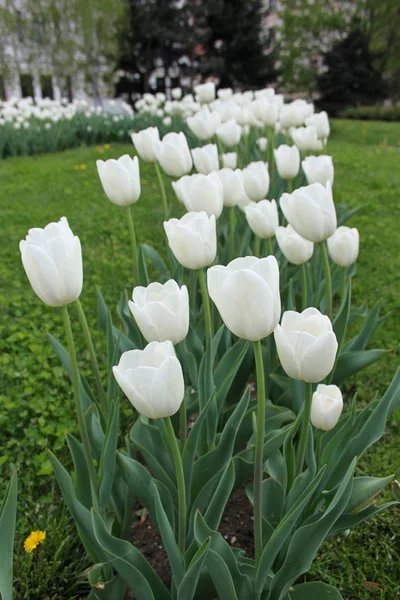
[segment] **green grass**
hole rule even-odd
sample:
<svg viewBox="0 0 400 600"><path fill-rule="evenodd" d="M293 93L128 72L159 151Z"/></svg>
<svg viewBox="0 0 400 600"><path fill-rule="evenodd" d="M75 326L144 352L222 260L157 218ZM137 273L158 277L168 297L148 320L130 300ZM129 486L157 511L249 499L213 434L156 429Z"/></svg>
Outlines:
<svg viewBox="0 0 400 600"><path fill-rule="evenodd" d="M110 306L114 308L123 289L130 281L130 247L124 212L108 202L101 189L95 165L96 158L117 157L125 152L132 152L131 145L113 145L101 154L96 148L73 150L57 154L14 159L0 162L0 202L2 218L0 289L1 320L0 325L0 445L0 478L7 479L16 465L20 476L20 504L16 545L17 598L41 599L74 598L78 592L72 589L79 578L83 565L80 559L82 552L53 481L46 451L48 447L65 460L67 454L64 443L65 431L75 431L72 395L65 374L46 339L47 332L64 339L60 310L46 308L32 292L21 265L18 244L30 227L40 227L65 215L82 242L84 262L84 287L81 299L93 329L97 330L95 285L99 286ZM400 321L398 317L400 305L398 290L400 263L398 224L400 215L399 124L345 121L335 121L328 151L333 155L335 166L334 196L337 203L368 206L349 223L360 229L361 248L353 290L355 303L372 305L383 298L383 312L390 314L374 336L374 346L391 349L386 358L352 380L361 400L369 400L377 390L383 391L390 381L399 363ZM399 550L400 522L398 509L393 510L352 531L349 537L325 543L311 573L341 588L345 600L394 599L399 592ZM163 211L152 165L141 164L142 196L133 209L138 240L164 250ZM360 470L371 475L385 476L398 470L398 424L393 419L382 441L363 458ZM29 557L22 551L24 536L37 527L46 529L48 536L39 553ZM77 329L81 367L90 377L89 360ZM57 548L62 548L57 559L57 576L49 577ZM94 339L101 356L103 349L102 338L100 334ZM79 588L83 598L85 586Z"/></svg>

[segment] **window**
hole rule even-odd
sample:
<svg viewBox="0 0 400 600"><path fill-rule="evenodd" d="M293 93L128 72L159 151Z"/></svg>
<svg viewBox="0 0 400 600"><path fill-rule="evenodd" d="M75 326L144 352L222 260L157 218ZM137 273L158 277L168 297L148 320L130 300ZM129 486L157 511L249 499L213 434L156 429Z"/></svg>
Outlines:
<svg viewBox="0 0 400 600"><path fill-rule="evenodd" d="M41 75L40 78L40 84L43 98L48 98L53 99L54 97L52 81L52 77L49 75Z"/></svg>
<svg viewBox="0 0 400 600"><path fill-rule="evenodd" d="M33 87L33 80L31 75L29 74L20 74L20 81L22 97L32 97L34 96Z"/></svg>

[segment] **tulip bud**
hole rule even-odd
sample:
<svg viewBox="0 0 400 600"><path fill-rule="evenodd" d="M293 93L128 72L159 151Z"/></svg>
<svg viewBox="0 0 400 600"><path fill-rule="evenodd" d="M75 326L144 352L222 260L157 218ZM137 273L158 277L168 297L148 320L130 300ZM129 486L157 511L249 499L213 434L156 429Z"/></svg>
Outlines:
<svg viewBox="0 0 400 600"><path fill-rule="evenodd" d="M184 397L184 382L182 370L180 363L176 357L173 345L170 341L160 342L153 341L142 350L131 350L123 353L117 366L113 366L113 374L119 385L134 407L141 414L152 419L168 417L176 413L179 409Z"/></svg>
<svg viewBox="0 0 400 600"><path fill-rule="evenodd" d="M237 153L235 152L230 152L232 153L228 153L222 154L222 163L223 167L232 169L236 169L237 167Z"/></svg>
<svg viewBox="0 0 400 600"><path fill-rule="evenodd" d="M205 82L207 83L197 85L194 89L196 96L196 101L202 104L211 102L215 99L215 95L216 91L214 82Z"/></svg>
<svg viewBox="0 0 400 600"><path fill-rule="evenodd" d="M188 212L199 212L204 211L209 216L213 215L217 218L221 215L223 207L223 190L221 182L217 174L213 172L208 175L198 174L183 177L177 181L171 183L178 198L185 206Z"/></svg>
<svg viewBox="0 0 400 600"><path fill-rule="evenodd" d="M310 418L312 425L316 428L324 431L328 431L334 428L338 422L343 409L343 401L340 389L335 385L331 385L319 384L312 397L311 412Z"/></svg>
<svg viewBox="0 0 400 600"><path fill-rule="evenodd" d="M219 169L218 153L217 144L209 144L202 147L196 148L192 150L192 155L195 168L198 172L206 175L210 173Z"/></svg>
<svg viewBox="0 0 400 600"><path fill-rule="evenodd" d="M216 129L216 135L222 142L226 147L230 147L235 146L239 143L241 136L242 129L233 118L223 123Z"/></svg>
<svg viewBox="0 0 400 600"><path fill-rule="evenodd" d="M281 208L289 224L304 238L315 243L323 241L332 236L336 229L337 223L336 211L333 200L331 186L329 181L325 187L318 183L313 184L299 188L290 194L285 193L281 196L280 203Z"/></svg>
<svg viewBox="0 0 400 600"><path fill-rule="evenodd" d="M192 159L187 141L185 136L182 131L179 133L171 132L166 134L162 140L155 144L155 148L157 159L164 171L169 175L173 177L180 177L188 173L192 168Z"/></svg>
<svg viewBox="0 0 400 600"><path fill-rule="evenodd" d="M262 200L257 203L251 202L244 207L244 209L247 221L250 227L255 234L261 238L266 239L274 236L279 224L279 220L277 206L275 200L270 201L266 200Z"/></svg>
<svg viewBox="0 0 400 600"><path fill-rule="evenodd" d="M331 156L322 155L318 156L307 156L302 162L302 167L307 179L308 184L319 183L324 186L326 186L328 180L333 187L334 175L334 168Z"/></svg>
<svg viewBox="0 0 400 600"><path fill-rule="evenodd" d="M154 162L156 160L155 149L155 143L159 142L159 132L157 127L150 127L140 131L136 133L131 133L131 138L136 150L141 158L146 161L150 162Z"/></svg>
<svg viewBox="0 0 400 600"><path fill-rule="evenodd" d="M334 365L338 344L330 320L326 315L322 315L316 308L311 307L300 313L293 311L284 312L281 325L277 326L274 335L280 362L283 368L289 377L311 383L320 382L330 373Z"/></svg>
<svg viewBox="0 0 400 600"><path fill-rule="evenodd" d="M188 212L179 220L174 218L164 222L164 227L168 240L169 247L180 264L189 269L199 269L208 266L214 261L217 249L216 226L215 216L208 217L205 212Z"/></svg>
<svg viewBox="0 0 400 600"><path fill-rule="evenodd" d="M118 160L110 159L105 161L101 160L95 161L104 192L115 205L122 206L128 206L134 203L139 199L141 190L138 158L136 156L132 159L127 155L123 155Z"/></svg>
<svg viewBox="0 0 400 600"><path fill-rule="evenodd" d="M196 135L199 139L204 140L212 138L215 134L216 128L220 125L221 121L218 113L211 112L208 107L204 107L193 116L187 118L187 123L192 132Z"/></svg>
<svg viewBox="0 0 400 600"><path fill-rule="evenodd" d="M174 100L180 100L182 96L182 90L180 87L176 87L171 89L171 95Z"/></svg>
<svg viewBox="0 0 400 600"><path fill-rule="evenodd" d="M287 180L291 180L298 174L300 167L300 152L296 146L290 146L283 144L276 149L274 149L274 153L276 165L280 177Z"/></svg>
<svg viewBox="0 0 400 600"><path fill-rule="evenodd" d="M186 286L179 287L176 281L171 279L164 284L155 282L146 287L138 286L133 289L133 302L129 300L129 307L142 334L147 342L157 341L159 342L170 341L175 345L182 341L187 336L189 325L189 298Z"/></svg>
<svg viewBox="0 0 400 600"><path fill-rule="evenodd" d="M286 227L278 227L275 234L279 247L286 258L290 263L298 265L305 263L312 257L314 249L314 244L301 236L289 225Z"/></svg>
<svg viewBox="0 0 400 600"><path fill-rule="evenodd" d="M237 336L252 341L257 341L271 334L279 322L281 307L279 288L279 271L278 264L274 256L260 259L253 256L233 260L226 267L218 265L207 270L207 281L209 294L216 306L226 326Z"/></svg>
<svg viewBox="0 0 400 600"><path fill-rule="evenodd" d="M238 204L244 192L243 187L243 183L241 171L227 168L223 168L215 173L219 177L223 190L223 204L228 207L232 207Z"/></svg>
<svg viewBox="0 0 400 600"><path fill-rule="evenodd" d="M261 137L257 139L256 142L261 152L265 152L267 148L268 141L266 137Z"/></svg>
<svg viewBox="0 0 400 600"><path fill-rule="evenodd" d="M316 129L318 138L322 140L326 140L330 134L330 127L328 115L324 110L322 112L314 114L306 118L305 122L307 126L312 126Z"/></svg>
<svg viewBox="0 0 400 600"><path fill-rule="evenodd" d="M269 190L270 180L267 165L261 161L251 163L242 171L244 187L245 192L249 199L256 202L265 198Z"/></svg>
<svg viewBox="0 0 400 600"><path fill-rule="evenodd" d="M30 283L34 291L43 302L52 307L60 307L75 301L80 295L82 289L83 279L82 254L79 237L73 235L66 218L62 217L58 223L50 223L44 229L34 228L29 230L26 239L21 241L19 245L23 265Z"/></svg>
<svg viewBox="0 0 400 600"><path fill-rule="evenodd" d="M352 264L357 260L359 252L359 231L355 228L350 228L346 226L339 226L336 230L332 237L328 238L327 242L329 254L334 262L342 267L346 267Z"/></svg>

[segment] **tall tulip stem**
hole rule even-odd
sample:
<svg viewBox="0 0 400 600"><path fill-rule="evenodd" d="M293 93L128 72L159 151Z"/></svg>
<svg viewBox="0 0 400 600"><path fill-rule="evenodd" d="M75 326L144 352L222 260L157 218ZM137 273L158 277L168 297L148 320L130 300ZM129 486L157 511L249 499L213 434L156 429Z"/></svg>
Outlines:
<svg viewBox="0 0 400 600"><path fill-rule="evenodd" d="M130 206L127 206L127 215L129 232L130 236L132 253L133 267L134 279L135 285L139 285L138 268L138 257L136 236L134 224L131 210Z"/></svg>
<svg viewBox="0 0 400 600"><path fill-rule="evenodd" d="M288 179L287 182L287 193L291 194L293 190L293 179Z"/></svg>
<svg viewBox="0 0 400 600"><path fill-rule="evenodd" d="M233 260L234 256L234 236L235 232L236 214L236 207L234 206L229 208L229 261Z"/></svg>
<svg viewBox="0 0 400 600"><path fill-rule="evenodd" d="M180 451L171 420L168 416L164 421L175 466L177 483L178 497L178 544L181 551L183 554L185 552L186 532L186 495L184 474L182 461Z"/></svg>
<svg viewBox="0 0 400 600"><path fill-rule="evenodd" d="M208 293L207 288L204 271L203 269L198 269L198 275L203 304L204 314L205 320L206 336L207 340L212 340L212 323L211 314L210 301Z"/></svg>
<svg viewBox="0 0 400 600"><path fill-rule="evenodd" d="M88 349L90 357L92 368L95 378L96 386L100 401L100 403L104 416L106 416L108 411L106 395L102 384L100 372L94 347L90 331L82 305L79 298L75 301L75 305Z"/></svg>
<svg viewBox="0 0 400 600"><path fill-rule="evenodd" d="M255 235L254 246L254 256L259 257L260 257L260 247L261 241L259 236Z"/></svg>
<svg viewBox="0 0 400 600"><path fill-rule="evenodd" d="M312 383L305 383L305 398L303 418L302 428L301 432L296 465L296 476L300 474L303 470L304 461L307 447L311 411L312 397Z"/></svg>
<svg viewBox="0 0 400 600"><path fill-rule="evenodd" d="M263 469L263 453L265 429L265 418L266 414L265 401L265 381L263 359L262 355L261 340L254 342L254 352L256 368L257 384L257 405L256 428L255 462L254 471L254 537L256 566L257 566L263 549L262 530L262 491Z"/></svg>
<svg viewBox="0 0 400 600"><path fill-rule="evenodd" d="M80 380L75 347L67 305L62 307L62 313L70 360L76 413L81 437L90 478L93 494L93 501L97 504L98 486L98 482L88 435L85 420L84 412L82 402L80 386Z"/></svg>
<svg viewBox="0 0 400 600"><path fill-rule="evenodd" d="M164 216L167 221L169 217L169 211L168 202L165 189L164 183L158 162L156 161L154 162L157 176L159 183L162 200L163 204L164 212Z"/></svg>
<svg viewBox="0 0 400 600"><path fill-rule="evenodd" d="M330 268L328 255L327 251L326 242L321 242L320 245L321 253L324 269L325 282L326 300L326 313L329 318L332 319L332 287L331 272Z"/></svg>
<svg viewBox="0 0 400 600"><path fill-rule="evenodd" d="M301 263L301 285L302 289L301 300L301 310L304 311L307 307L307 278L306 267L305 263Z"/></svg>
<svg viewBox="0 0 400 600"><path fill-rule="evenodd" d="M268 254L270 255L274 255L272 242L272 238L270 236L267 240L268 246Z"/></svg>
<svg viewBox="0 0 400 600"><path fill-rule="evenodd" d="M341 301L344 297L346 292L347 284L347 268L345 267L343 268L342 269L342 278L340 290L340 295Z"/></svg>

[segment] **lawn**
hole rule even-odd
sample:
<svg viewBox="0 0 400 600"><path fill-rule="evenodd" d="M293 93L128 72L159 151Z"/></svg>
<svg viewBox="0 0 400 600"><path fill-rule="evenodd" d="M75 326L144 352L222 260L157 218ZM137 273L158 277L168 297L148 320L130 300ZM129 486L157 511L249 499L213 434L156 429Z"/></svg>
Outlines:
<svg viewBox="0 0 400 600"><path fill-rule="evenodd" d="M30 227L42 226L65 215L82 242L85 280L81 299L91 324L96 325L96 285L100 287L110 307L116 305L123 289L130 281L130 253L128 232L123 213L105 198L98 179L95 162L99 158L117 157L133 150L131 145L113 145L109 148L95 147L0 162L0 200L3 228L1 244L0 301L2 308L0 327L0 432L0 486L16 465L20 475L20 506L16 544L16 598L35 600L85 598L85 586L79 578L82 570L81 550L53 479L46 453L48 447L65 458L64 434L75 428L72 394L64 373L45 338L48 332L63 340L61 313L42 304L32 292L21 265L18 244ZM361 248L353 290L354 304L371 306L382 298L382 313L387 315L374 338L375 346L389 349L385 359L353 379L351 383L362 401L388 385L399 363L400 299L398 288L400 265L400 241L397 224L400 219L400 124L346 121L334 121L328 149L335 163L335 202L366 207L349 222L360 229ZM400 511L393 509L351 532L349 537L325 543L311 573L338 586L346 600L393 599L399 595L399 553ZM162 252L165 247L161 205L153 166L141 164L142 196L133 209L138 241L150 243ZM390 475L398 470L398 423L393 419L382 441L361 460L360 471L375 476ZM37 528L47 530L47 538L39 553L27 557L23 550L23 540L30 530ZM83 372L90 363L79 337ZM100 353L105 351L100 334L95 340Z"/></svg>

